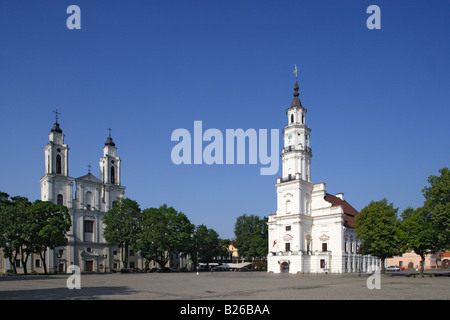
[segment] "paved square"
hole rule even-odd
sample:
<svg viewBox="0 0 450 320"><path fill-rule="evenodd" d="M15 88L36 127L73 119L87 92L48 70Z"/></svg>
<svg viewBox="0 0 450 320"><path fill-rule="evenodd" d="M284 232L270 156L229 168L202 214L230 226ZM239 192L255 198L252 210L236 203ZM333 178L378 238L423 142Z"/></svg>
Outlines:
<svg viewBox="0 0 450 320"><path fill-rule="evenodd" d="M203 272L198 275L194 273L148 273L126 274L81 274L81 289L74 289L70 290L65 286L69 275L37 275L6 277L0 277L0 299L4 300L31 299L60 299L145 300L306 300L310 299L331 300L373 299L388 300L417 299L450 299L450 277L446 276L430 277L414 277L381 275L381 289L368 289L366 283L369 275L347 274L340 275L328 274L306 274L302 275L276 274L269 274L265 272Z"/></svg>

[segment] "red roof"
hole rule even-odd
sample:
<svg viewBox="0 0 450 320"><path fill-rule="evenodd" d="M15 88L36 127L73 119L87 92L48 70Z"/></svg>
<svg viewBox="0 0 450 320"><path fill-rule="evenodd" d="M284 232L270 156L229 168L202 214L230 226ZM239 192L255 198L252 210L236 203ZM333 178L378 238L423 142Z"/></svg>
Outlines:
<svg viewBox="0 0 450 320"><path fill-rule="evenodd" d="M343 207L344 215L344 223L345 225L353 228L354 226L354 218L359 212L355 209L347 202L333 195L327 193L325 197L326 201L331 203L334 206L341 206Z"/></svg>

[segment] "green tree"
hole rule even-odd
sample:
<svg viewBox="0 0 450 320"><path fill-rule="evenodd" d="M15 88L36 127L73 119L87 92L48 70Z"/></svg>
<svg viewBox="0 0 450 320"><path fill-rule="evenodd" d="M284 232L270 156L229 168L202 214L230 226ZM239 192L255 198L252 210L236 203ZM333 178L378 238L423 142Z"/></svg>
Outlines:
<svg viewBox="0 0 450 320"><path fill-rule="evenodd" d="M420 273L423 277L425 256L428 253L434 253L436 249L435 242L436 244L436 236L433 230L432 218L430 212L423 208L417 208L415 211L411 206L403 211L401 215L402 219L400 226L401 239L403 244L403 251L412 250L422 258L420 264L421 266Z"/></svg>
<svg viewBox="0 0 450 320"><path fill-rule="evenodd" d="M263 259L267 256L268 250L268 236L267 217L261 218L255 215L247 215L245 214L238 217L235 224L234 232L236 239L236 248L238 249L239 255L252 260Z"/></svg>
<svg viewBox="0 0 450 320"><path fill-rule="evenodd" d="M192 243L191 238L194 228L185 214L174 209L165 204L158 208L148 208L144 210L139 217L139 231L135 247L148 262L153 260L159 264L162 270L170 259L170 253L187 253Z"/></svg>
<svg viewBox="0 0 450 320"><path fill-rule="evenodd" d="M27 274L27 262L31 253L39 253L42 259L45 273L47 273L46 261L45 257L47 248L53 249L59 246L63 246L67 244L66 234L71 225L71 220L66 207L53 204L52 202L38 200L31 204L27 198L19 196L9 198L8 193L0 192L0 245L3 249L4 256L9 259L10 263L13 268L15 273L17 273L15 261L17 260L19 252L21 255L21 260L24 274Z"/></svg>
<svg viewBox="0 0 450 320"><path fill-rule="evenodd" d="M393 203L389 204L386 198L379 201L371 201L369 205L363 208L355 218L355 230L357 237L361 240L360 253L364 255L368 254L381 258L381 273L385 273L384 260L398 254L401 252L400 248L401 244L400 240L399 223L397 216L398 208L393 208Z"/></svg>
<svg viewBox="0 0 450 320"><path fill-rule="evenodd" d="M22 250L26 242L27 236L26 231L27 208L29 205L28 199L19 196L10 198L9 194L0 191L0 246L3 250L4 257L8 259L13 269L14 273L17 273L15 261L17 260L18 255ZM24 272L27 273L26 265L24 265ZM22 258L25 259L26 254L22 254Z"/></svg>
<svg viewBox="0 0 450 320"><path fill-rule="evenodd" d="M138 230L138 224L137 220L140 213L140 208L138 203L132 199L120 197L114 201L113 206L103 218L104 228L104 236L107 243L112 246L119 246L121 253L121 257L124 268L128 268L128 264L129 248L135 246Z"/></svg>
<svg viewBox="0 0 450 320"><path fill-rule="evenodd" d="M450 170L446 167L439 170L440 176L431 175L428 179L429 186L424 187L422 191L425 198L424 209L431 214L431 220L433 225L433 229L436 236L436 241L435 245L438 250L450 250Z"/></svg>
<svg viewBox="0 0 450 320"><path fill-rule="evenodd" d="M47 275L46 255L47 248L54 250L55 248L67 245L68 241L66 234L70 229L72 222L66 206L61 205L57 205L49 201L36 200L28 209L28 221L27 226L29 238L27 243L27 247L30 252L39 253L43 263L44 271Z"/></svg>
<svg viewBox="0 0 450 320"><path fill-rule="evenodd" d="M189 247L188 251L197 269L198 263L197 257L201 258L202 261L207 263L208 268L210 262L216 257L222 254L222 242L217 232L213 229L209 229L203 224L196 227L193 233L192 238L191 246Z"/></svg>

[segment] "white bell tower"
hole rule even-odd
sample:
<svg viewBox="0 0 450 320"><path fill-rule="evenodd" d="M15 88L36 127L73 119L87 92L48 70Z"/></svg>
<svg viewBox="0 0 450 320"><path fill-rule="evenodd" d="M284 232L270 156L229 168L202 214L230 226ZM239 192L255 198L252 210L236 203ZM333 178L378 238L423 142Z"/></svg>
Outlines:
<svg viewBox="0 0 450 320"><path fill-rule="evenodd" d="M120 172L121 168L121 161L117 154L117 149L111 137L111 129L109 129L109 135L105 143L103 150L103 157L99 161L101 180L103 185L102 190L102 201L105 206L104 210L106 212L110 210L114 201L119 196L123 197L124 193L125 187L121 186L121 176Z"/></svg>
<svg viewBox="0 0 450 320"><path fill-rule="evenodd" d="M69 177L68 162L68 154L69 148L64 142L64 136L58 122L59 111L55 110L56 120L49 134L49 143L44 147L45 157L45 175L40 179L41 183L41 201L51 201L56 204L67 206L69 209L72 208L73 194L73 178Z"/></svg>
<svg viewBox="0 0 450 320"><path fill-rule="evenodd" d="M298 92L299 87L296 79L294 90L294 97L290 108L287 109L286 113L288 117L288 125L283 129L284 139L284 147L282 151L282 175L283 180L296 179L296 177L308 182L311 182L311 161L310 134L311 130L306 124L305 119L307 110L302 105L300 101Z"/></svg>

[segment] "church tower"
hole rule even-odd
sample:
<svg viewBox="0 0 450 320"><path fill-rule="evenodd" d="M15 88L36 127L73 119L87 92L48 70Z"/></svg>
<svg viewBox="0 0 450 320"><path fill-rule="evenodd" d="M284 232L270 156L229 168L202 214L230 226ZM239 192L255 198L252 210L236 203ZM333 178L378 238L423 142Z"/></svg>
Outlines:
<svg viewBox="0 0 450 320"><path fill-rule="evenodd" d="M69 209L72 208L73 189L73 178L69 177L68 162L68 156L69 148L64 142L64 135L58 121L59 112L55 110L56 120L49 134L49 143L44 147L45 157L45 173L41 180L41 201L51 201L57 204L67 206Z"/></svg>
<svg viewBox="0 0 450 320"><path fill-rule="evenodd" d="M117 154L117 149L113 140L111 136L111 131L109 128L109 135L105 143L103 150L103 157L99 161L101 179L103 187L102 188L102 201L105 205L105 212L112 208L112 204L115 199L120 196L123 196L125 187L121 186L121 177L120 173L121 167L121 161Z"/></svg>

